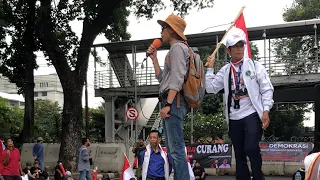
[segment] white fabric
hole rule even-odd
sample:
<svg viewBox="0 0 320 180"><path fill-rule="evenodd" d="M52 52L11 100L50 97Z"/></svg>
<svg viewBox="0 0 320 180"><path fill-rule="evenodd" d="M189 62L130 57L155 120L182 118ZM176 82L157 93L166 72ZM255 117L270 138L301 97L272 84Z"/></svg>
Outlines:
<svg viewBox="0 0 320 180"><path fill-rule="evenodd" d="M225 39L222 43L228 48L231 46L233 46L238 42L240 41L244 43L245 45L246 43L246 35L244 31L238 28L234 27L232 27L232 28L228 33Z"/></svg>
<svg viewBox="0 0 320 180"><path fill-rule="evenodd" d="M233 98L232 98L230 110L230 119L235 120L239 120L244 118L255 112L257 112L256 111L250 99L246 93L245 92L242 99L240 96L239 106L240 104L240 109L234 109L234 102ZM243 88L243 91L246 90L246 86L243 80L244 71L242 70L240 77L240 92ZM234 75L232 70L232 77L231 75L232 81L231 88L233 91L236 87L234 83L237 81L234 79ZM239 67L231 65L234 67L237 73L239 71Z"/></svg>
<svg viewBox="0 0 320 180"><path fill-rule="evenodd" d="M230 165L229 164L223 165L225 164L222 164L218 167L221 168L230 168Z"/></svg>
<svg viewBox="0 0 320 180"><path fill-rule="evenodd" d="M272 107L274 102L273 99L273 95L274 89L267 73L265 67L258 62L254 62L248 58L244 58L242 67L244 74L243 80L247 88L248 94L252 103L261 120L264 110L269 111ZM225 114L227 122L229 122L228 107L227 103L228 99L229 87L229 82L230 63L220 69L218 73L214 75L214 71L211 67L207 69L206 78L206 91L209 93L217 93L221 90L224 89L225 110ZM246 75L247 71L250 72L250 75Z"/></svg>
<svg viewBox="0 0 320 180"><path fill-rule="evenodd" d="M187 149L185 146L185 151L188 165L188 169L190 178L190 180L195 180L195 177L193 172L193 168L192 168L188 157L187 156Z"/></svg>
<svg viewBox="0 0 320 180"><path fill-rule="evenodd" d="M150 158L151 153L150 152L151 148L150 144L146 146L145 154L144 155L144 159L142 167L142 180L146 180L148 169ZM167 155L167 153L163 151L160 144L159 143L160 153L165 162L164 165L165 179L168 180L169 178L169 165Z"/></svg>
<svg viewBox="0 0 320 180"><path fill-rule="evenodd" d="M131 168L132 167L127 168L123 173L124 173L123 178L123 180L130 180L131 178L135 178L134 174Z"/></svg>
<svg viewBox="0 0 320 180"><path fill-rule="evenodd" d="M131 178L135 178L135 176L131 167L130 168L130 164L127 158L126 157L125 155L124 159L124 163L122 172L121 179L122 177L124 178L119 180L130 180Z"/></svg>
<svg viewBox="0 0 320 180"><path fill-rule="evenodd" d="M6 148L4 142L1 140L0 139L1 145L2 150L6 150L4 149Z"/></svg>
<svg viewBox="0 0 320 180"><path fill-rule="evenodd" d="M305 168L305 172L308 172L308 170L310 166L313 161L317 156L319 153L318 151L317 153L313 153L305 157L304 162Z"/></svg>
<svg viewBox="0 0 320 180"><path fill-rule="evenodd" d="M23 175L25 176L21 176L21 180L28 180L28 175Z"/></svg>

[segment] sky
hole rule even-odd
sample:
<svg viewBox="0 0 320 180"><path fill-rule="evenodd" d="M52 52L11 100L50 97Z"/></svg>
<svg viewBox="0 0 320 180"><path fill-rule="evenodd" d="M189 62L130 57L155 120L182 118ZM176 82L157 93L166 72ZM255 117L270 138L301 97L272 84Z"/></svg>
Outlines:
<svg viewBox="0 0 320 180"><path fill-rule="evenodd" d="M252 27L279 24L284 23L282 16L284 10L292 5L293 0L215 0L214 7L200 10L194 9L184 18L187 23L185 34L193 34L200 33L204 30L204 32L208 32L220 30L225 30L230 26L222 26L208 29L206 28L232 22L242 7L245 6L244 15L247 27ZM131 34L131 40L147 39L160 37L161 27L157 24L156 20L160 19L165 20L167 16L173 13L173 9L169 4L169 0L164 0L167 5L167 8L154 15L154 18L150 20L143 18L138 19L132 15L127 19L130 21L127 31ZM94 97L94 66L93 59L91 56L89 60L88 81L89 103L89 107L96 107L100 105L103 99ZM54 73L55 71L53 67L46 67L46 61L45 61L42 53L38 53L38 64L40 64L40 68L35 71L35 75ZM82 31L82 22L72 22L71 24L73 29L80 38ZM108 41L102 36L98 36L93 44L107 43ZM260 51L260 55L263 56L263 41L255 41ZM106 59L107 52L105 51L98 50L102 60ZM141 62L144 57L144 53L137 55L137 61ZM310 121L305 125L312 126L314 115L310 114ZM159 59L165 56L165 52L158 53ZM132 58L128 55L129 60Z"/></svg>

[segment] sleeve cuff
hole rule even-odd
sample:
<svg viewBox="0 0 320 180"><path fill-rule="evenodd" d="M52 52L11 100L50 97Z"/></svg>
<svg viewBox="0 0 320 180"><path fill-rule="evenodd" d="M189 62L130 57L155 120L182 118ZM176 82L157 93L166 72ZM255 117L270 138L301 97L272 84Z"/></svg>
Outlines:
<svg viewBox="0 0 320 180"><path fill-rule="evenodd" d="M206 74L213 74L214 72L214 68L207 68L207 70Z"/></svg>
<svg viewBox="0 0 320 180"><path fill-rule="evenodd" d="M263 110L266 111L270 111L270 107L266 105L264 107L263 105Z"/></svg>

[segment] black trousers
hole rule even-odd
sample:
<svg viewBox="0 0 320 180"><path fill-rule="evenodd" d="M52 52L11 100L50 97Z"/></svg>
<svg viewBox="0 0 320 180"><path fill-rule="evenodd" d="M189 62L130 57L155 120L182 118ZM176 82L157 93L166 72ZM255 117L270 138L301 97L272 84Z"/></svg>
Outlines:
<svg viewBox="0 0 320 180"><path fill-rule="evenodd" d="M232 143L234 147L236 163L236 180L250 180L250 174L247 163L247 156L249 157L251 165L252 173L254 180L265 180L262 171L262 159L260 151L259 143L261 139L262 135L262 124L259 117L257 113L254 113L240 120L229 120L229 134L231 138Z"/></svg>
<svg viewBox="0 0 320 180"><path fill-rule="evenodd" d="M4 180L21 180L21 176L15 175L3 175Z"/></svg>

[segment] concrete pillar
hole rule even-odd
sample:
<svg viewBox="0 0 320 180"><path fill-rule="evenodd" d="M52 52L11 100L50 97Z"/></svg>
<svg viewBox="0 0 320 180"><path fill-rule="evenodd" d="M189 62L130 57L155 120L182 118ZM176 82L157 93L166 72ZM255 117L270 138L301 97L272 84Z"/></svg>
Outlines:
<svg viewBox="0 0 320 180"><path fill-rule="evenodd" d="M315 126L314 143L314 147L316 148L320 148L320 94L319 96L320 92L320 85L316 85L315 88L315 95L314 93L315 99Z"/></svg>
<svg viewBox="0 0 320 180"><path fill-rule="evenodd" d="M114 142L115 140L115 131L114 133L115 128L114 117L115 119L114 102L116 98L117 97L107 97L103 98L105 99L105 142L107 143Z"/></svg>

